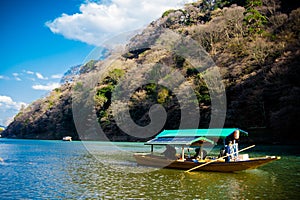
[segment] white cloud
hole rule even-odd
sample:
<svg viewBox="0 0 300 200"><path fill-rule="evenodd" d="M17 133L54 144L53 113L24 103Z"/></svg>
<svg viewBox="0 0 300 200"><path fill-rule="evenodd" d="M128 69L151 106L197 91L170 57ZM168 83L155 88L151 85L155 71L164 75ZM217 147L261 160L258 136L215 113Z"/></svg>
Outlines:
<svg viewBox="0 0 300 200"><path fill-rule="evenodd" d="M23 102L17 102L13 101L13 99L11 97L7 96L1 96L0 94L0 108L3 109L3 108L6 109L10 109L19 110L22 106L26 106L27 104Z"/></svg>
<svg viewBox="0 0 300 200"><path fill-rule="evenodd" d="M45 85L38 84L40 85L33 85L32 88L36 90L41 90L50 91L61 86L60 85L59 83L49 83Z"/></svg>
<svg viewBox="0 0 300 200"><path fill-rule="evenodd" d="M60 79L64 76L61 74L55 74L50 77L53 79Z"/></svg>
<svg viewBox="0 0 300 200"><path fill-rule="evenodd" d="M48 80L48 78L43 76L41 73L37 72L35 73L37 78L43 80Z"/></svg>
<svg viewBox="0 0 300 200"><path fill-rule="evenodd" d="M6 126L11 122L14 117L19 111L22 107L26 107L27 105L26 103L22 102L18 102L14 101L11 97L7 96L1 96L0 94L0 125L4 125Z"/></svg>
<svg viewBox="0 0 300 200"><path fill-rule="evenodd" d="M26 71L27 74L32 74L33 76L34 72L30 71Z"/></svg>
<svg viewBox="0 0 300 200"><path fill-rule="evenodd" d="M92 2L88 2L80 5L80 13L76 13L72 15L62 14L62 16L51 21L46 22L46 26L48 26L53 33L60 34L69 39L78 40L93 45L98 46L102 44L104 39L106 39L111 36L125 32L142 28L154 20L160 17L164 11L173 8L180 8L184 3L196 1L194 0L150 0L111 0L111 4L104 3L104 4Z"/></svg>
<svg viewBox="0 0 300 200"><path fill-rule="evenodd" d="M9 117L5 119L4 126L8 126L12 121L13 123L14 117L14 116L10 117Z"/></svg>
<svg viewBox="0 0 300 200"><path fill-rule="evenodd" d="M9 80L9 78L3 75L0 75L0 81L1 79L4 80Z"/></svg>
<svg viewBox="0 0 300 200"><path fill-rule="evenodd" d="M22 81L20 77L18 76L21 74L17 73L13 73L12 75L14 76L15 80L20 81Z"/></svg>

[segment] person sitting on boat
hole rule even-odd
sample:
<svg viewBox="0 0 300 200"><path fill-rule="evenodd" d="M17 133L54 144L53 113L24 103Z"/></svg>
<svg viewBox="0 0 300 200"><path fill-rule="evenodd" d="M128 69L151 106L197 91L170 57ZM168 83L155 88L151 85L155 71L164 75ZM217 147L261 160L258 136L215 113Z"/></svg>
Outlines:
<svg viewBox="0 0 300 200"><path fill-rule="evenodd" d="M205 159L205 158L207 155L207 151L206 150L202 150L202 158L201 158L200 151L200 147L196 148L195 147L195 151L196 153L193 158L195 159Z"/></svg>
<svg viewBox="0 0 300 200"><path fill-rule="evenodd" d="M225 156L225 148L223 146L220 150L218 157L219 158Z"/></svg>
<svg viewBox="0 0 300 200"><path fill-rule="evenodd" d="M198 147L199 148L195 148L195 151L196 155L195 153L194 158L198 158L198 157L200 153L200 148Z"/></svg>
<svg viewBox="0 0 300 200"><path fill-rule="evenodd" d="M169 145L166 145L166 150L162 153L166 158L174 160L177 159L176 154L176 150L173 146Z"/></svg>
<svg viewBox="0 0 300 200"><path fill-rule="evenodd" d="M233 153L232 141L229 141L227 146L225 146L225 154L226 158L225 156L225 162L230 162L231 155L230 157L229 155Z"/></svg>

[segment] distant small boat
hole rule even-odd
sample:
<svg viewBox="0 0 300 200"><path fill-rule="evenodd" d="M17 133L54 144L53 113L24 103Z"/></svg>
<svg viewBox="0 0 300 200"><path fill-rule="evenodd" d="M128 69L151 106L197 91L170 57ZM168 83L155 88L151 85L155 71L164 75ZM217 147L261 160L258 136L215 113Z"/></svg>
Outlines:
<svg viewBox="0 0 300 200"><path fill-rule="evenodd" d="M240 133L244 135L248 135L248 133L239 129L222 128L224 129L197 129L175 130L165 130L158 135L153 139L145 143L145 145L151 145L151 153L138 153L134 154L136 161L140 165L178 169L190 171L193 170L207 171L224 172L231 172L257 168L272 161L279 160L281 157L274 156L270 156L251 158L250 159L248 154L237 154L240 152L246 150L255 146L255 145L239 150L238 149L238 145L236 140L238 140ZM234 138L234 152L230 155L214 158L206 157L203 152L203 143L208 142L214 144L214 140L221 138L229 138ZM172 158L167 156L157 155L153 153L153 145L170 146L178 146L182 148L181 155ZM200 148L200 158L191 159L185 156L185 148ZM235 158L226 163L224 159L229 156L230 156ZM171 154L175 154L175 149Z"/></svg>
<svg viewBox="0 0 300 200"><path fill-rule="evenodd" d="M65 136L65 138L64 136L62 140L65 141L72 141L72 137L70 136Z"/></svg>

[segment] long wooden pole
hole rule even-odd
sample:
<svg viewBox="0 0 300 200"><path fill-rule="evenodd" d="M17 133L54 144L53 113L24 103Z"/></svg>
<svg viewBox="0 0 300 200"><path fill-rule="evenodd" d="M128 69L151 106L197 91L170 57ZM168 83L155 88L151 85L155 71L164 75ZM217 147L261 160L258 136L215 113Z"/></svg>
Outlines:
<svg viewBox="0 0 300 200"><path fill-rule="evenodd" d="M189 172L196 169L204 166L209 164L213 162L215 162L219 160L223 159L236 153L235 151L234 153L232 153L228 155L221 157L215 160L213 160L211 161L198 166L197 166L185 171L185 172ZM252 145L252 146L247 147L238 151L238 153L254 147L256 145Z"/></svg>

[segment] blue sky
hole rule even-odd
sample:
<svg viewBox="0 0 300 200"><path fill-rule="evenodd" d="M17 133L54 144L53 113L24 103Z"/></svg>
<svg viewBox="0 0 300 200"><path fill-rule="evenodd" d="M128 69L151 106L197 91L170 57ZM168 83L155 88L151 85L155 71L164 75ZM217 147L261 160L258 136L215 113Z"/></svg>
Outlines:
<svg viewBox="0 0 300 200"><path fill-rule="evenodd" d="M123 32L133 30L144 27L152 21L158 18L167 9L180 7L191 0L106 0L104 1L96 0L6 0L0 0L0 19L1 21L0 36L0 124L7 125L9 121L18 111L21 105L27 105L39 98L46 95L52 89L59 86L60 79L63 73L71 67L75 65L82 64L88 54L95 48L101 46L102 42L112 36L117 35Z"/></svg>

